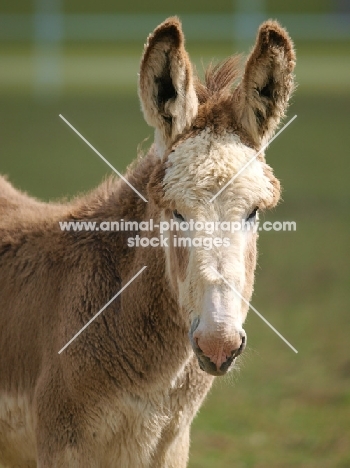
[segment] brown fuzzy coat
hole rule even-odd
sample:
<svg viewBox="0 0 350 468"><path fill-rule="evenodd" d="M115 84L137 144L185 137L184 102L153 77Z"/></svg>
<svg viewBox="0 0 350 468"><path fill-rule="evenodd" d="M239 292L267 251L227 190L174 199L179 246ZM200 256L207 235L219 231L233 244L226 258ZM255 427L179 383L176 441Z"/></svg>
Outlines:
<svg viewBox="0 0 350 468"><path fill-rule="evenodd" d="M11 427L0 418L0 460L8 466L35 466L35 451L42 451L41 444L62 448L63 453L53 458L48 452L38 466L74 466L75 453L80 466L92 467L119 466L179 466L167 460L181 451L177 444L188 446L188 426L210 386L212 378L200 370L191 350L188 338L188 320L180 312L165 276L163 250L149 248L133 250L126 246L125 237L131 233L61 232L58 220L88 220L99 221L158 219L152 203L146 204L126 185L112 177L86 197L75 200L67 206L54 206L40 203L16 191L2 178L0 184L1 201L0 250L0 328L2 332L0 339L0 408L6 407ZM145 264L148 268L59 356L57 351ZM142 192L159 160L150 154L128 174L128 179ZM23 453L23 438L39 441ZM33 408L30 415L24 413L28 407ZM122 446L127 442L128 449L123 453ZM22 434L17 434L20 426L25 428ZM31 448L32 464L27 460ZM113 407L118 408L116 415L112 417ZM18 441L17 447L13 448L12 440ZM35 435L29 432L36 426ZM188 417L181 416L185 409Z"/></svg>

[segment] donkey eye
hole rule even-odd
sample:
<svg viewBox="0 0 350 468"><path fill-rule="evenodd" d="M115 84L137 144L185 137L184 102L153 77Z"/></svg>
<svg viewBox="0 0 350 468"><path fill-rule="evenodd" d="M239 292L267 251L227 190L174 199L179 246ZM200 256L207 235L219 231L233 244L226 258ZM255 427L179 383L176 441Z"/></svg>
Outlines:
<svg viewBox="0 0 350 468"><path fill-rule="evenodd" d="M173 213L174 218L178 220L179 221L185 221L185 218L176 210L174 210Z"/></svg>
<svg viewBox="0 0 350 468"><path fill-rule="evenodd" d="M257 210L258 212L258 207L256 207L249 215L246 219L246 221L252 221L256 218Z"/></svg>

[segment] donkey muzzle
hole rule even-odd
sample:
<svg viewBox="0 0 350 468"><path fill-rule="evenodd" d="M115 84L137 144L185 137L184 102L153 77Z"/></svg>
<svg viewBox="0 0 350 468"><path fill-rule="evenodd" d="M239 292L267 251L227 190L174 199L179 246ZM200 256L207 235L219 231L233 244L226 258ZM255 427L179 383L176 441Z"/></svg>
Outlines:
<svg viewBox="0 0 350 468"><path fill-rule="evenodd" d="M192 323L189 335L192 347L197 357L200 368L204 371L215 376L221 376L226 374L233 364L235 360L244 350L246 346L247 339L245 331L242 329L236 332L229 338L226 337L224 341L219 337L208 337L196 334L196 330L199 324L199 318L196 318Z"/></svg>

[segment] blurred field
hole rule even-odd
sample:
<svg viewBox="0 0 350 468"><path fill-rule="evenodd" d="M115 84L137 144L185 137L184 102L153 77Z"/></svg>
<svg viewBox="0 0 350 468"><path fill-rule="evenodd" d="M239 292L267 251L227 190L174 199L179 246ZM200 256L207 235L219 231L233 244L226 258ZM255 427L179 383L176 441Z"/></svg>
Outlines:
<svg viewBox="0 0 350 468"><path fill-rule="evenodd" d="M297 79L299 86L288 115L299 117L270 147L266 157L284 186L283 203L272 212L264 215L265 220L293 220L297 222L297 232L265 232L260 235L260 253L253 304L300 352L296 355L251 311L247 320L248 349L243 357L240 371L217 381L193 425L190 468L345 468L350 467L350 391L349 321L350 299L349 233L350 229L349 157L350 137L349 129L350 88L349 45L300 46ZM136 146L149 136L146 148L152 140L152 130L143 122L136 94L136 72L141 48L105 49L77 49L72 46L64 51L65 73L71 76L62 94L53 98L32 96L30 74L21 74L25 56L31 68L30 51L15 46L2 52L13 65L0 69L0 172L7 175L16 186L46 200L75 194L94 187L109 171L102 161L59 119L58 114L63 114L117 169L122 170L136 156ZM219 58L231 53L231 45L201 47L188 44L197 64L212 57ZM108 81L114 73L114 66L120 81ZM118 65L113 61L119 57L125 60ZM107 83L95 74L105 74ZM91 60L93 53L99 60ZM22 83L16 85L14 77Z"/></svg>
<svg viewBox="0 0 350 468"><path fill-rule="evenodd" d="M98 3L93 0L63 0L62 7L66 12L71 12L98 13L102 11L109 13L118 12L147 12L151 11L169 14L174 14L174 10L184 12L194 12L203 11L207 12L220 11L227 11L228 13L239 4L239 0L221 0L219 4L215 4L210 0L193 0L191 3L186 0L177 0L176 5L166 4L161 0L152 0L146 4L139 0L135 0L132 2L124 2L120 0L110 1L112 0L100 0ZM18 12L23 13L32 12L36 3L25 0L18 0L12 4L10 3L2 5L1 9L5 12ZM308 0L303 7L304 12L310 12L327 11L332 5L332 0ZM288 1L282 3L278 0L264 0L264 3L269 10L286 11L294 11L293 2Z"/></svg>

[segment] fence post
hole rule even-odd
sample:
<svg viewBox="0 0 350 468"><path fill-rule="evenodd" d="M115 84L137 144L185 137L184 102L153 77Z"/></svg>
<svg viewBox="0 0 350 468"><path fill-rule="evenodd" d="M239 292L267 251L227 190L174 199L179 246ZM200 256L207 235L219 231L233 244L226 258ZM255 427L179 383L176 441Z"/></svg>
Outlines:
<svg viewBox="0 0 350 468"><path fill-rule="evenodd" d="M34 56L35 64L34 95L38 97L43 96L58 95L62 88L62 69L61 44L63 36L63 20L61 0L34 0L35 4L34 25Z"/></svg>
<svg viewBox="0 0 350 468"><path fill-rule="evenodd" d="M261 22L263 22L266 18L266 4L265 0L234 0L234 16L233 25L234 29L233 34L235 45L237 52L248 52L248 48L251 47L254 42L257 30Z"/></svg>

